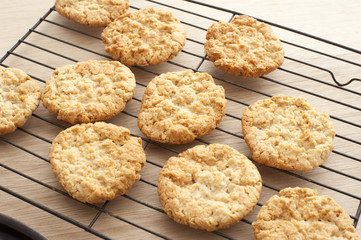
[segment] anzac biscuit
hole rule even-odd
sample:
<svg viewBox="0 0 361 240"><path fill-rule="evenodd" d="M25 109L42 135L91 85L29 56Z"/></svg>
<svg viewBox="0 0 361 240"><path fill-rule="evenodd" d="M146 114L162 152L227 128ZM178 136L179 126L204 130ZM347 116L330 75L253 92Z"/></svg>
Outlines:
<svg viewBox="0 0 361 240"><path fill-rule="evenodd" d="M130 137L130 131L126 128L103 122L79 124L73 126L59 133L53 142L50 151L50 162L55 175L62 186L72 197L82 202L95 203L101 203L128 192L134 183L140 179L140 172L145 163L145 155L140 138Z"/></svg>
<svg viewBox="0 0 361 240"><path fill-rule="evenodd" d="M220 22L215 23L209 27L206 37L206 41L204 45L206 54L216 67L230 74L246 78L255 78L267 74L281 66L284 60L284 52L281 43L272 30L270 26L253 18L243 15L238 15L230 23Z"/></svg>
<svg viewBox="0 0 361 240"><path fill-rule="evenodd" d="M47 81L43 89L41 97L44 106L53 114L57 114L57 118L72 123L86 123L108 119L114 116L123 110L126 104L133 96L136 83L134 75L129 68L116 61L103 61L91 60L84 62L80 62L74 65L67 65L56 69L49 81Z"/></svg>
<svg viewBox="0 0 361 240"><path fill-rule="evenodd" d="M288 170L294 170L305 171L313 169L324 163L330 154L333 148L333 139L335 135L335 130L329 116L326 112L317 111L306 99L299 97L292 97L279 95L268 99L259 100L248 107L244 110L242 118L242 126L244 138L252 152L252 159L268 166Z"/></svg>
<svg viewBox="0 0 361 240"><path fill-rule="evenodd" d="M270 240L277 239L281 240L292 239L306 240L311 239L350 239L357 240L358 236L351 219L344 209L330 197L325 195L320 196L316 190L305 188L300 188L288 188L281 190L279 194L272 197L268 200L258 213L257 220L252 224L254 231L255 239Z"/></svg>
<svg viewBox="0 0 361 240"><path fill-rule="evenodd" d="M190 70L176 72L171 72L159 75L150 81L143 96L140 112L138 118L138 125L141 131L149 138L158 142L174 144L181 144L193 141L195 138L199 138L209 133L214 130L225 114L226 99L223 87L215 84L213 79L209 74L203 73L195 73Z"/></svg>
<svg viewBox="0 0 361 240"><path fill-rule="evenodd" d="M40 100L40 88L38 84L29 77L26 73L19 69L13 68L5 68L0 66L0 135L6 134L15 131L17 127L24 125L27 120L37 108L39 104Z"/></svg>
<svg viewBox="0 0 361 240"><path fill-rule="evenodd" d="M136 65L141 66L155 65L171 59L177 55L182 49L185 44L186 36L185 29L179 21L171 12L153 8L146 8L135 11L129 12L123 15L115 21L108 25L103 31L101 35L103 41L106 45L105 50L111 55L113 59L118 60L124 64L130 66Z"/></svg>
<svg viewBox="0 0 361 240"><path fill-rule="evenodd" d="M252 159L258 162L273 167L288 170L295 170L304 171L313 169L324 163L330 154L333 148L333 141L335 134L334 126L326 112L321 112L317 110L304 98L279 95L268 99L260 100L251 105L244 110L242 118L242 127L245 140L252 152Z"/></svg>
<svg viewBox="0 0 361 240"><path fill-rule="evenodd" d="M55 8L57 12L63 16L76 22L80 24L85 25L92 27L100 27L105 26L126 12L129 7L129 0L66 0L56 0L55 4Z"/></svg>
<svg viewBox="0 0 361 240"><path fill-rule="evenodd" d="M207 146L200 145L187 150L176 157L171 157L161 171L159 176L158 185L158 192L161 204L164 210L170 218L181 224L187 225L193 228L211 231L227 228L238 222L253 210L259 198L262 185L261 177L255 165L246 157L234 149L226 145L220 144L211 144Z"/></svg>

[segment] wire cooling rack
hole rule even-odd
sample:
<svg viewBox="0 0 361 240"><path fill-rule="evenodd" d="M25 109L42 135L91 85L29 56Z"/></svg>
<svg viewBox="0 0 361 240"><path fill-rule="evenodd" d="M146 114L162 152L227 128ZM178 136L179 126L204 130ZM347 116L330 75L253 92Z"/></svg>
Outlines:
<svg viewBox="0 0 361 240"><path fill-rule="evenodd" d="M357 228L361 212L360 146L361 142L361 81L357 76L361 75L361 51L344 46L286 27L262 20L271 25L283 43L286 54L285 61L282 67L268 75L255 79L240 79L217 70L204 54L203 45L207 28L216 21L229 21L240 13L194 1L172 1L172 6L164 0L154 1L134 0L130 8L156 7L173 11L187 29L187 42L183 51L171 61L153 67L133 67L137 82L135 95L123 112L108 121L129 128L134 136L141 136L148 161L142 172L142 177L127 194L101 205L84 204L73 199L64 191L56 180L49 164L48 153L51 142L59 132L70 125L57 119L41 106L30 118L26 124L15 132L0 137L0 193L1 203L0 210L30 225L52 239L95 239L236 239L253 239L251 224L260 208L271 196L284 187L295 186L315 188L322 194L330 195L349 213ZM214 232L199 231L177 224L168 218L159 205L156 187L159 171L168 158L198 144L225 143L250 157L250 153L243 139L241 128L241 115L244 108L259 99L277 95L303 96L319 109L327 111L336 127L335 148L325 164L309 172L284 171L256 164L263 178L263 187L260 200L252 213L231 228ZM221 123L211 134L186 145L176 146L155 143L144 137L136 125L142 95L148 82L154 77L164 72L177 71L186 69L211 73L217 84L221 84L226 90L227 112ZM22 68L42 86L56 67L90 59L110 59L99 37L102 29L93 29L79 25L62 17L52 7L0 60L1 66Z"/></svg>

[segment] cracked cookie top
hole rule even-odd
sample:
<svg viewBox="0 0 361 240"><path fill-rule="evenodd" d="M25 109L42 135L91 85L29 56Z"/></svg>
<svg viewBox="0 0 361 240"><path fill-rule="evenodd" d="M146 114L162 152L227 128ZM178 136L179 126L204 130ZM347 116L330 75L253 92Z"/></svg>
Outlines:
<svg viewBox="0 0 361 240"><path fill-rule="evenodd" d="M208 57L214 64L218 68L232 75L248 78L255 78L267 74L281 66L284 60L284 51L280 41L273 32L270 26L253 18L243 15L238 15L230 23L220 22L215 23L210 26L207 32L206 41L204 45L205 51Z"/></svg>
<svg viewBox="0 0 361 240"><path fill-rule="evenodd" d="M130 137L130 131L126 128L112 124L103 122L95 123L77 124L60 132L54 140L50 149L49 159L55 175L65 190L74 198L82 202L95 203L101 203L112 199L129 191L133 184L140 179L140 172L145 163L145 155L140 138Z"/></svg>
<svg viewBox="0 0 361 240"><path fill-rule="evenodd" d="M100 27L105 26L119 17L126 12L129 7L129 0L56 0L55 4L55 8L57 12L63 16L76 22L80 24L85 25L92 27Z"/></svg>
<svg viewBox="0 0 361 240"><path fill-rule="evenodd" d="M133 96L136 83L134 75L129 68L116 61L89 60L84 62L79 62L73 65L66 65L55 69L54 73L46 83L42 91L41 97L43 105L53 114L57 114L57 118L72 123L86 123L109 119L123 110L126 104Z"/></svg>
<svg viewBox="0 0 361 240"><path fill-rule="evenodd" d="M138 125L140 129L146 136L155 141L164 143L179 144L190 142L207 134L214 130L225 114L226 101L223 87L215 84L212 76L206 73L195 73L189 69L185 71L164 73L151 80L148 85L143 96L142 103L138 119Z"/></svg>
<svg viewBox="0 0 361 240"><path fill-rule="evenodd" d="M102 41L106 44L105 51L109 53L114 60L118 60L124 64L130 66L136 65L141 66L155 65L171 59L177 55L182 49L185 44L186 38L186 32L184 27L179 21L171 12L154 8L146 8L129 12L123 15L106 27L101 34Z"/></svg>
<svg viewBox="0 0 361 240"><path fill-rule="evenodd" d="M24 125L27 120L37 108L40 102L40 86L33 80L22 70L15 68L8 68L0 67L0 135L6 134L15 131L17 127Z"/></svg>
<svg viewBox="0 0 361 240"><path fill-rule="evenodd" d="M193 228L214 231L218 229L228 228L239 221L252 211L259 198L262 185L261 177L255 165L246 157L234 149L226 145L220 144L211 144L207 146L199 145L189 149L175 157L169 158L166 164L161 170L158 181L158 192L160 200L164 210L170 218L174 219L178 223L187 225Z"/></svg>
<svg viewBox="0 0 361 240"><path fill-rule="evenodd" d="M280 191L279 194L272 197L264 204L258 214L257 219L252 225L254 230L255 239L259 240L288 239L298 239L302 240L311 239L340 239L357 240L358 236L350 217L342 207L333 199L329 196L325 195L318 195L317 191L313 189L295 187L297 188L286 188Z"/></svg>
<svg viewBox="0 0 361 240"><path fill-rule="evenodd" d="M335 134L334 126L328 114L317 110L304 98L279 95L271 98L260 100L252 104L244 110L242 118L242 127L245 140L252 152L252 159L258 162L269 166L287 170L295 170L304 171L313 169L324 163L330 154L333 148L333 141Z"/></svg>

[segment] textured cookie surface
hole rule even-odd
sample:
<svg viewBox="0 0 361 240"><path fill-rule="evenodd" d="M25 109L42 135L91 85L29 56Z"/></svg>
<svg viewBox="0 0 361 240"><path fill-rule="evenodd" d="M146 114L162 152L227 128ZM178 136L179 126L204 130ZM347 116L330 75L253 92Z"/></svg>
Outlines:
<svg viewBox="0 0 361 240"><path fill-rule="evenodd" d="M17 127L22 126L37 108L39 104L40 100L40 88L38 84L29 77L26 73L19 69L13 68L8 68L0 67L0 135L1 135L15 131Z"/></svg>
<svg viewBox="0 0 361 240"><path fill-rule="evenodd" d="M162 169L159 176L158 185L158 192L160 200L164 210L170 218L174 219L178 223L187 225L193 228L212 231L229 227L239 221L253 210L259 198L262 185L261 177L255 165L246 157L234 149L226 145L218 144L212 144L208 146L198 146L191 148L175 157L169 158L166 164Z"/></svg>
<svg viewBox="0 0 361 240"><path fill-rule="evenodd" d="M129 191L133 184L140 179L140 172L145 163L145 154L142 147L141 138L130 137L130 131L126 128L103 122L92 123L75 125L59 133L53 142L50 151L50 162L55 175L65 190L74 198L82 202L95 203L101 203L112 199Z"/></svg>
<svg viewBox="0 0 361 240"><path fill-rule="evenodd" d="M56 0L55 4L55 8L57 12L63 16L76 22L80 24L86 25L92 27L101 27L107 25L126 12L129 7L129 0Z"/></svg>
<svg viewBox="0 0 361 240"><path fill-rule="evenodd" d="M204 45L206 54L216 67L230 74L237 76L255 78L266 74L278 68L283 63L284 57L284 52L281 43L272 31L271 27L264 23L260 22L253 18L243 15L238 15L229 23L221 22L215 23L209 27L206 37L206 41Z"/></svg>
<svg viewBox="0 0 361 240"><path fill-rule="evenodd" d="M252 152L252 158L256 161L269 166L289 170L297 170L304 171L313 169L324 163L330 154L333 148L333 139L335 135L335 130L328 113L318 111L304 98L279 95L268 99L260 100L251 105L244 110L242 118L242 127L245 140Z"/></svg>
<svg viewBox="0 0 361 240"><path fill-rule="evenodd" d="M310 239L335 239L342 240L340 239L358 240L358 235L349 216L335 200L328 196L324 195L319 196L316 190L305 188L300 188L288 188L281 190L279 194L272 197L268 200L258 213L257 220L252 224L254 231L255 239L269 240L278 239L282 240L291 239L305 240Z"/></svg>
<svg viewBox="0 0 361 240"><path fill-rule="evenodd" d="M129 68L116 61L103 61L92 60L84 62L80 62L74 65L67 65L56 69L49 81L47 81L42 91L41 98L44 106L53 114L57 114L57 118L72 123L86 123L108 119L114 116L123 110L126 104L133 97L135 86L135 79L134 75Z"/></svg>
<svg viewBox="0 0 361 240"><path fill-rule="evenodd" d="M181 144L193 141L195 138L199 138L211 132L221 120L225 112L226 101L223 87L215 84L213 79L209 74L203 73L195 73L189 69L185 71L165 73L158 76L149 82L144 94L140 111L138 118L138 126L143 133L152 140L164 143Z"/></svg>
<svg viewBox="0 0 361 240"><path fill-rule="evenodd" d="M118 60L124 64L130 66L134 65L145 66L158 64L174 58L185 44L186 36L185 28L181 24L177 18L175 18L171 12L153 8L145 8L140 10L129 12L123 15L115 21L108 25L103 31L101 35L103 41L106 45L105 50L111 55L113 59Z"/></svg>

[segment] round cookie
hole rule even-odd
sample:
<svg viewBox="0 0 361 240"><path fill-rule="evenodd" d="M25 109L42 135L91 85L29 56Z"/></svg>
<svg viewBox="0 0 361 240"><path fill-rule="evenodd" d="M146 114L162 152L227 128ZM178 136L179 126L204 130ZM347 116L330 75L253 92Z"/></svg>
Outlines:
<svg viewBox="0 0 361 240"><path fill-rule="evenodd" d="M255 165L246 157L234 149L226 145L220 144L211 144L208 146L199 145L187 150L176 157L169 158L166 164L161 170L158 181L158 190L159 198L164 210L170 218L181 224L187 225L193 228L211 231L227 228L238 222L253 210L259 198L262 185L261 177Z"/></svg>
<svg viewBox="0 0 361 240"><path fill-rule="evenodd" d="M0 135L6 134L15 131L17 127L24 125L27 120L37 108L40 102L40 88L38 84L29 77L26 73L19 69L13 68L5 68L0 66Z"/></svg>
<svg viewBox="0 0 361 240"><path fill-rule="evenodd" d="M171 12L154 8L146 8L135 11L129 12L123 15L115 21L108 25L103 31L101 35L102 40L106 44L105 49L112 57L113 59L118 60L124 64L130 66L136 65L141 66L155 65L171 59L177 55L182 49L185 44L186 38L186 33L185 29L179 21Z"/></svg>
<svg viewBox="0 0 361 240"><path fill-rule="evenodd" d="M51 165L55 175L62 186L72 197L82 202L95 203L101 203L128 192L134 183L140 179L140 172L145 163L145 155L140 138L131 137L128 129L108 123L102 122L97 123L77 124L59 133L52 143L49 156Z"/></svg>
<svg viewBox="0 0 361 240"><path fill-rule="evenodd" d="M215 84L212 76L206 73L193 72L191 69L185 71L164 73L151 80L148 85L143 96L140 112L138 116L138 125L141 131L150 139L161 143L180 144L190 142L207 134L214 130L225 114L226 101L223 87Z"/></svg>
<svg viewBox="0 0 361 240"><path fill-rule="evenodd" d="M358 235L349 216L335 200L328 196L324 195L319 196L316 190L305 188L298 188L286 188L280 191L280 193L270 198L261 209L258 214L257 219L252 225L254 231L255 239L259 240L288 239L297 239L301 240L314 239L350 239L358 240Z"/></svg>
<svg viewBox="0 0 361 240"><path fill-rule="evenodd" d="M108 61L88 60L90 61L80 62L74 65L67 65L56 69L50 79L46 83L42 91L41 98L44 106L53 114L57 114L57 118L72 123L86 123L108 119L116 115L122 111L127 103L133 96L136 83L134 75L130 69L117 61Z"/></svg>
<svg viewBox="0 0 361 240"><path fill-rule="evenodd" d="M80 24L85 25L92 27L101 27L107 25L119 17L126 12L129 7L129 0L101 0L103 1L95 0L55 0L55 8L57 12L63 16L76 22Z"/></svg>
<svg viewBox="0 0 361 240"><path fill-rule="evenodd" d="M210 26L207 32L206 41L204 45L205 51L208 57L214 64L218 68L232 75L248 78L255 78L267 74L281 66L284 60L284 52L280 41L273 32L270 26L253 18L243 15L238 15L230 23L220 22L215 23Z"/></svg>
<svg viewBox="0 0 361 240"><path fill-rule="evenodd" d="M294 170L305 171L313 169L324 163L330 154L333 148L333 141L335 134L334 126L327 113L318 111L304 98L278 95L271 98L260 100L252 104L244 110L242 118L242 127L245 140L252 152L252 159L268 166L288 170Z"/></svg>

